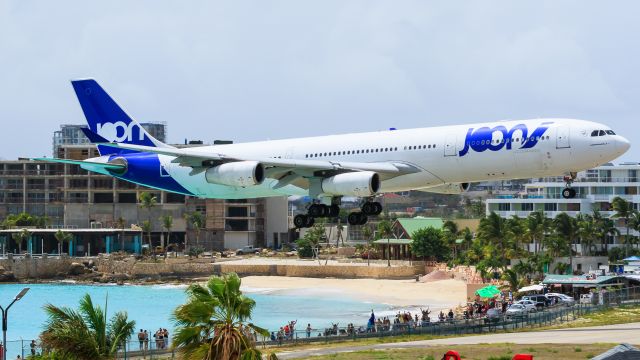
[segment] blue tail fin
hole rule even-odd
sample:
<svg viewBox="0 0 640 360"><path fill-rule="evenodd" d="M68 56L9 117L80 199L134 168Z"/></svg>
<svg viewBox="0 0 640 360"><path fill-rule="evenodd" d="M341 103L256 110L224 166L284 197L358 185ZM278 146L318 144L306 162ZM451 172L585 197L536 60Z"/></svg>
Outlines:
<svg viewBox="0 0 640 360"><path fill-rule="evenodd" d="M86 79L84 80L72 80L72 84L85 116L90 130L101 138L111 142L141 145L155 147L169 147L167 145L154 138L139 124L125 113L118 105L102 88L94 79Z"/></svg>

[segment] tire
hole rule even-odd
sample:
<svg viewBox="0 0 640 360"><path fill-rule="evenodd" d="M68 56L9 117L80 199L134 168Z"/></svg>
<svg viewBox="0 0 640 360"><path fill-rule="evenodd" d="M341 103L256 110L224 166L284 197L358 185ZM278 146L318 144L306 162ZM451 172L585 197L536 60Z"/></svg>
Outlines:
<svg viewBox="0 0 640 360"><path fill-rule="evenodd" d="M312 204L308 209L308 216L311 217L315 218L316 217L322 217L324 214L324 210L322 205L316 204Z"/></svg>
<svg viewBox="0 0 640 360"><path fill-rule="evenodd" d="M361 209L363 214L366 215L371 215L375 213L376 208L373 202L366 202L362 205Z"/></svg>
<svg viewBox="0 0 640 360"><path fill-rule="evenodd" d="M340 212L340 207L337 205L332 205L328 208L330 209L329 213L329 217L330 217L334 218L339 216Z"/></svg>
<svg viewBox="0 0 640 360"><path fill-rule="evenodd" d="M313 226L315 222L315 218L310 216L307 216L307 220L305 226L305 227L309 228Z"/></svg>
<svg viewBox="0 0 640 360"><path fill-rule="evenodd" d="M350 225L354 226L356 225L360 225L362 214L359 212L353 212L349 214L347 219L349 224Z"/></svg>
<svg viewBox="0 0 640 360"><path fill-rule="evenodd" d="M307 216L302 214L298 214L300 215L296 215L293 220L294 226L297 228L302 228L306 227L307 221Z"/></svg>
<svg viewBox="0 0 640 360"><path fill-rule="evenodd" d="M322 216L320 217L330 217L331 211L330 206L328 206L323 204L318 206L320 206L321 207L322 211Z"/></svg>
<svg viewBox="0 0 640 360"><path fill-rule="evenodd" d="M374 202L375 210L373 215L379 215L381 214L383 210L383 205L378 202Z"/></svg>
<svg viewBox="0 0 640 360"><path fill-rule="evenodd" d="M562 197L566 199L574 198L576 194L576 192L574 189L570 188L564 188L562 191Z"/></svg>
<svg viewBox="0 0 640 360"><path fill-rule="evenodd" d="M367 215L363 214L361 214L360 219L360 221L358 225L365 225L367 223L368 219Z"/></svg>

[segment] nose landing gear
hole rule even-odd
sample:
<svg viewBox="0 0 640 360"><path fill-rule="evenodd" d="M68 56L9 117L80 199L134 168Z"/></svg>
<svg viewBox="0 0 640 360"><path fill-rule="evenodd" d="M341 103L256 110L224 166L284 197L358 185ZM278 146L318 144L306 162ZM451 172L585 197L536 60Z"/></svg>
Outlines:
<svg viewBox="0 0 640 360"><path fill-rule="evenodd" d="M578 173L574 172L570 172L570 176L564 176L564 180L566 184L566 188L562 190L562 196L564 199L568 199L575 198L576 194L576 190L571 187L571 185L576 178Z"/></svg>

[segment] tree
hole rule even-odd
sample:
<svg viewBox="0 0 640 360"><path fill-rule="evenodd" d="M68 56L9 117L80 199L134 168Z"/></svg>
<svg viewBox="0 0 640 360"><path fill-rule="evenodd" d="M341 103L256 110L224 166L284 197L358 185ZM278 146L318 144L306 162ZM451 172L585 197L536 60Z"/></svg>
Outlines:
<svg viewBox="0 0 640 360"><path fill-rule="evenodd" d="M151 227L151 222L148 220L144 220L141 225L141 230L142 228L143 233L146 233L148 238L149 248L150 253L148 254L155 254L155 252L151 245L150 235L151 233L152 225Z"/></svg>
<svg viewBox="0 0 640 360"><path fill-rule="evenodd" d="M370 266L370 262L371 244L371 240L373 233L373 232L370 226L366 225L362 228L362 233L364 238L367 242L367 249L366 247L367 255L367 265Z"/></svg>
<svg viewBox="0 0 640 360"><path fill-rule="evenodd" d="M629 244L629 220L635 211L632 204L620 197L614 197L611 203L611 206L615 213L613 216L615 218L624 219L624 224L626 229L626 233L624 237L625 249L625 257L628 256Z"/></svg>
<svg viewBox="0 0 640 360"><path fill-rule="evenodd" d="M425 259L428 257L437 261L442 261L447 259L450 253L444 241L442 230L431 227L416 230L411 236L412 239L411 244L411 249L414 255Z"/></svg>
<svg viewBox="0 0 640 360"><path fill-rule="evenodd" d="M71 233L65 232L60 229L54 235L54 236L58 243L58 254L61 255L62 253L63 246L65 243L69 243L73 239L73 235Z"/></svg>
<svg viewBox="0 0 640 360"><path fill-rule="evenodd" d="M529 214L525 221L525 229L524 236L529 242L533 244L534 251L533 252L537 254L541 245L544 236L546 231L549 229L547 225L545 229L545 223L549 224L547 220L548 220L542 211L536 211Z"/></svg>
<svg viewBox="0 0 640 360"><path fill-rule="evenodd" d="M88 293L80 300L79 309L75 310L65 307L59 307L49 304L44 306L48 319L41 337L43 348L48 348L64 359L76 359L80 360L99 359L113 359L119 347L123 346L133 333L135 328L135 321L129 321L126 312L118 312L108 321L107 316L107 301L105 301L105 309L94 305Z"/></svg>
<svg viewBox="0 0 640 360"><path fill-rule="evenodd" d="M204 218L200 212L196 211L193 212L185 214L185 217L187 221L193 228L195 234L196 240L196 248L200 247L199 246L199 238L202 227L203 229L204 223Z"/></svg>
<svg viewBox="0 0 640 360"><path fill-rule="evenodd" d="M596 224L593 219L591 215L586 215L579 220L577 224L578 228L577 232L580 238L580 242L582 246L582 250L585 255L591 255L595 246L595 242L597 238Z"/></svg>
<svg viewBox="0 0 640 360"><path fill-rule="evenodd" d="M450 220L448 220L443 223L442 233L445 243L451 248L454 260L456 257L456 241L458 238L459 231L458 226L456 223Z"/></svg>
<svg viewBox="0 0 640 360"><path fill-rule="evenodd" d="M573 270L573 245L576 241L578 232L577 219L573 218L564 212L560 212L555 218L554 221L557 245L565 244L568 248L567 254L569 258L569 265L572 272Z"/></svg>
<svg viewBox="0 0 640 360"><path fill-rule="evenodd" d="M119 235L120 241L120 250L124 252L125 247L124 242L124 235L125 237L124 231L127 224L126 225L126 220L121 216L116 220L115 224L116 228L120 229L121 230Z"/></svg>
<svg viewBox="0 0 640 360"><path fill-rule="evenodd" d="M31 234L29 230L27 229L22 229L21 231L14 233L11 235L15 242L19 250L18 251L21 255L22 251L22 243L26 240L30 238Z"/></svg>
<svg viewBox="0 0 640 360"><path fill-rule="evenodd" d="M380 239L387 239L387 248L388 253L387 255L388 265L390 268L390 256L391 258L389 240L393 234L393 230L392 223L388 220L384 220L380 221L377 226L377 238Z"/></svg>
<svg viewBox="0 0 640 360"><path fill-rule="evenodd" d="M153 224L151 220L151 209L157 205L157 200L156 196L151 193L145 192L141 192L139 196L139 206L147 210L148 215L147 220L149 224L148 231L148 242L150 250L153 250L153 246L151 242L151 232Z"/></svg>
<svg viewBox="0 0 640 360"><path fill-rule="evenodd" d="M507 221L494 212L491 212L488 216L480 220L477 236L483 243L485 248L485 252L489 252L486 257L497 266L504 269L507 265L506 258L506 254L507 230L505 224Z"/></svg>
<svg viewBox="0 0 640 360"><path fill-rule="evenodd" d="M268 331L248 322L255 305L255 301L243 295L240 290L241 280L235 273L230 273L220 277L211 277L205 285L193 284L186 290L188 297L187 303L182 305L175 309L173 316L176 327L173 337L173 343L184 360L216 360L261 359L261 353L255 346L255 342L248 335L248 331L254 331L263 336L269 336Z"/></svg>
<svg viewBox="0 0 640 360"><path fill-rule="evenodd" d="M509 283L509 287L511 291L515 293L517 290L524 286L524 282L517 271L513 269L505 269L502 274L501 278Z"/></svg>
<svg viewBox="0 0 640 360"><path fill-rule="evenodd" d="M313 226L306 231L304 237L296 241L296 243L298 246L298 256L302 258L307 258L316 257L314 249L318 248L320 243L326 239L325 230L325 222L320 219L321 221L316 222Z"/></svg>
<svg viewBox="0 0 640 360"><path fill-rule="evenodd" d="M166 243L166 247L163 243L163 247L166 249L170 241L171 232L173 225L173 217L170 215L165 215L160 218L163 227L167 232ZM166 255L166 250L165 252L165 257Z"/></svg>

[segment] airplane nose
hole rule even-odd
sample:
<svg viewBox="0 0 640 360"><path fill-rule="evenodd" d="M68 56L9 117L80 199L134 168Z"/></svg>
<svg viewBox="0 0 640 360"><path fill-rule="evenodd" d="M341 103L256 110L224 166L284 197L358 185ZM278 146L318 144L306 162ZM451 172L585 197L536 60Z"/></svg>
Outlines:
<svg viewBox="0 0 640 360"><path fill-rule="evenodd" d="M630 143L627 139L623 137L618 135L618 140L617 138L616 145L617 149L621 154L626 152L630 147Z"/></svg>

